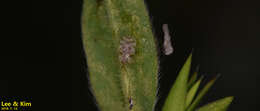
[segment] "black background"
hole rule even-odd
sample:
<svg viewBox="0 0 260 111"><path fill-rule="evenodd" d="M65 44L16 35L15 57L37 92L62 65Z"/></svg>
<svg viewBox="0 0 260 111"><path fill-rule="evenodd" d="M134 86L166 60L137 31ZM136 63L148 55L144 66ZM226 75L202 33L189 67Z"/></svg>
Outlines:
<svg viewBox="0 0 260 111"><path fill-rule="evenodd" d="M231 0L216 0L212 1L204 0L197 1L185 0L147 0L147 4L154 28L155 35L161 47L162 35L161 25L165 23L169 24L171 32L177 31L173 41L175 52L169 56L160 55L161 65L160 74L160 94L161 98L156 108L158 110L160 109L176 76L184 61L192 50L194 54L192 72L199 64L200 68L200 75L204 75L209 79L219 73L222 75L214 86L203 100L202 104L227 96L235 96L235 100L231 105L229 111L257 111L257 105L258 93L257 80L259 77L259 62L260 52L259 54L260 20L259 4L255 1ZM11 53L6 56L1 56L8 62L2 62L10 68L4 68L8 73L0 78L2 86L1 95L6 96L25 96L31 99L34 94L38 102L43 102L43 104L39 104L40 109L53 110L68 110L95 111L96 109L93 98L88 88L88 82L86 77L87 71L86 59L82 48L80 18L81 16L82 0L78 1L64 1L55 3L52 1L33 1L30 3L31 7L23 12L30 12L29 19L21 26L16 30L25 29L25 36L32 36L26 43L21 42L13 43L20 45L11 47L7 51ZM16 17L23 19L26 16L22 14ZM7 56L12 58L6 59ZM207 80L202 83L205 84Z"/></svg>

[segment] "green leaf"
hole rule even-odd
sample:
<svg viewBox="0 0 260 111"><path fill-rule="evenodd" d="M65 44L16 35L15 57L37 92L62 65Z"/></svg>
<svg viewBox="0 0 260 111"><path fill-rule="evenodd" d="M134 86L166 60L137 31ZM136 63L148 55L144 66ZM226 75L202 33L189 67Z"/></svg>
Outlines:
<svg viewBox="0 0 260 111"><path fill-rule="evenodd" d="M179 73L178 77L176 79L175 83L174 83L164 104L163 109L162 111L185 111L185 104L187 89L187 83L190 70L191 62L192 58L192 54L190 54L190 55L183 66Z"/></svg>
<svg viewBox="0 0 260 111"><path fill-rule="evenodd" d="M192 101L195 96L200 84L202 79L204 78L202 76L191 88L188 92L186 99L186 108L190 105Z"/></svg>
<svg viewBox="0 0 260 111"><path fill-rule="evenodd" d="M84 49L86 53L90 84L92 92L97 102L98 106L101 111L128 111L131 107L133 111L152 111L156 98L157 85L158 63L156 44L148 14L144 1L140 0L84 0L82 15L82 35L84 45ZM134 41L133 54L131 55L121 53L120 46L128 43L122 42L125 38L129 38ZM119 59L123 55L127 56L132 61L123 64L122 59Z"/></svg>
<svg viewBox="0 0 260 111"><path fill-rule="evenodd" d="M198 94L197 96L192 103L188 108L187 111L194 111L194 110L200 102L203 97L213 85L217 79L219 77L216 77L214 78L207 83L204 87Z"/></svg>
<svg viewBox="0 0 260 111"><path fill-rule="evenodd" d="M221 99L214 102L213 102L201 107L197 110L195 111L226 111L228 107L231 103L233 99L233 97L228 97Z"/></svg>

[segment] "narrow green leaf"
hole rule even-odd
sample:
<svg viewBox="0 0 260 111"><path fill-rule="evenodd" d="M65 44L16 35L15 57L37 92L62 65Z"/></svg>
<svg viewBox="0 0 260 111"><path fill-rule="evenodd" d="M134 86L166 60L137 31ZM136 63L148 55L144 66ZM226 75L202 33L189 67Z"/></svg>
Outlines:
<svg viewBox="0 0 260 111"><path fill-rule="evenodd" d="M198 72L194 72L192 76L189 81L187 87L188 85L188 89L192 87L192 85L196 82L198 74Z"/></svg>
<svg viewBox="0 0 260 111"><path fill-rule="evenodd" d="M208 104L204 106L203 106L197 110L195 111L225 111L229 108L228 107L231 103L234 97L227 97L222 99L221 99L214 102Z"/></svg>
<svg viewBox="0 0 260 111"><path fill-rule="evenodd" d="M196 70L193 74L189 81L187 87L188 85L188 88L189 90L196 81L198 77L198 75L199 65L196 69Z"/></svg>
<svg viewBox="0 0 260 111"><path fill-rule="evenodd" d="M207 86L203 86L205 87L198 93L198 95L192 103L188 108L187 111L194 111L195 107L199 104L204 95L205 95L215 82L217 80L218 76L214 78L205 85Z"/></svg>
<svg viewBox="0 0 260 111"><path fill-rule="evenodd" d="M190 69L192 57L192 53L188 58L180 71L178 76L170 91L168 96L165 102L163 107L163 111L185 111L185 104L187 89L187 83Z"/></svg>
<svg viewBox="0 0 260 111"><path fill-rule="evenodd" d="M194 97L195 97L196 93L197 92L202 79L204 78L202 76L191 88L188 92L186 99L186 108L190 105Z"/></svg>

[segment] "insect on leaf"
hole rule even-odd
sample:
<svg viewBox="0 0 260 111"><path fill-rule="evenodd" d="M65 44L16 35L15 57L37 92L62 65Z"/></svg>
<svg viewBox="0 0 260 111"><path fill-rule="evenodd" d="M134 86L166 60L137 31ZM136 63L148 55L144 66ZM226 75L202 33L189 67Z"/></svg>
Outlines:
<svg viewBox="0 0 260 111"><path fill-rule="evenodd" d="M152 111L156 99L158 66L158 59L155 38L153 34L148 12L144 1L140 0L84 0L82 14L82 34L84 49L86 54L89 76L89 81L91 85L91 90L96 100L97 105L101 111L126 111L130 110L135 111Z"/></svg>

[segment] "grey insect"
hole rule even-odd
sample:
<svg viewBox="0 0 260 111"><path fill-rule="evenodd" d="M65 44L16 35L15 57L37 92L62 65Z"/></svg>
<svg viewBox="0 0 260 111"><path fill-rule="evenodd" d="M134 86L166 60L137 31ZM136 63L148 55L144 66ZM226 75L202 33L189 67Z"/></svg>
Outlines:
<svg viewBox="0 0 260 111"><path fill-rule="evenodd" d="M169 55L173 53L174 49L173 49L171 41L171 37L169 33L169 31L168 24L163 24L162 29L164 33L164 41L163 45L164 49L164 53L165 55Z"/></svg>

